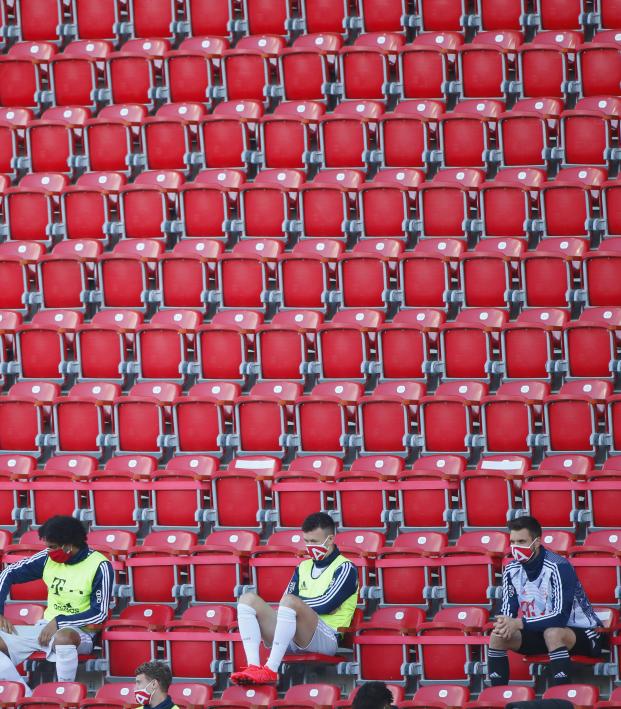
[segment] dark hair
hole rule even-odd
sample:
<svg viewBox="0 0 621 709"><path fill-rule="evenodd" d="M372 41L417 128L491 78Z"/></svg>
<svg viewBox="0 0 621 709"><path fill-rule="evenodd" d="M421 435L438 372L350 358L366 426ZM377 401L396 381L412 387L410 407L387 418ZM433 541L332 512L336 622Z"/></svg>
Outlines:
<svg viewBox="0 0 621 709"><path fill-rule="evenodd" d="M539 522L533 516L522 516L510 520L507 526L510 531L518 531L526 529L530 534L533 539L541 537L542 533L542 528Z"/></svg>
<svg viewBox="0 0 621 709"><path fill-rule="evenodd" d="M302 530L304 533L308 533L318 528L326 531L330 534L335 534L336 528L333 519L326 512L317 512L306 517L302 524Z"/></svg>
<svg viewBox="0 0 621 709"><path fill-rule="evenodd" d="M87 533L83 524L78 520L70 516L58 515L48 519L38 530L39 538L45 541L60 545L72 545L83 549L87 544Z"/></svg>
<svg viewBox="0 0 621 709"><path fill-rule="evenodd" d="M141 664L136 668L135 675L143 674L151 681L155 680L159 685L163 692L167 692L172 682L172 674L168 665L160 661L150 661Z"/></svg>
<svg viewBox="0 0 621 709"><path fill-rule="evenodd" d="M363 684L357 692L352 705L352 709L383 709L387 706L392 706L393 700L393 695L384 682L378 681L373 681Z"/></svg>

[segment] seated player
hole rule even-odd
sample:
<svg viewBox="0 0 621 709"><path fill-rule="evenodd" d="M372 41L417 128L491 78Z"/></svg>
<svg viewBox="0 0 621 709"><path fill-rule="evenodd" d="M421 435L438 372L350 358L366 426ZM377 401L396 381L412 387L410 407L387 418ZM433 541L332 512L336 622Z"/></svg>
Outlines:
<svg viewBox="0 0 621 709"><path fill-rule="evenodd" d="M601 625L569 560L543 548L541 541L542 529L537 520L528 515L511 520L508 524L512 554L515 560L505 567L503 577L501 614L497 617L491 634L488 655L489 678L493 686L504 685L509 682L509 663L506 650L512 650L525 655L548 654L550 659L549 671L552 685L571 683L571 653L599 657L602 649L602 637L597 629Z"/></svg>
<svg viewBox="0 0 621 709"><path fill-rule="evenodd" d="M356 608L358 593L358 577L356 567L340 553L334 542L335 524L327 513L315 513L305 519L302 526L303 537L310 557L300 563L276 611L255 593L245 593L240 597L237 608L239 628L248 664L246 668L231 675L231 680L238 684L267 684L277 682L279 668L285 653L318 653L330 655L336 654L340 638L339 629L349 627ZM272 650L265 665L260 667L259 649L261 641Z"/></svg>

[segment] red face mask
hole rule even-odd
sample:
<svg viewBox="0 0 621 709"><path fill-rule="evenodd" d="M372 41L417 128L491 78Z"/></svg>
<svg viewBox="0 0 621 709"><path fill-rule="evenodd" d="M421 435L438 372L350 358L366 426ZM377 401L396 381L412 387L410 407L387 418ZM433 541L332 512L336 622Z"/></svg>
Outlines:
<svg viewBox="0 0 621 709"><path fill-rule="evenodd" d="M320 561L324 559L327 555L328 551L327 544L329 537L327 537L323 544L307 544L306 546L307 552L311 558L315 561Z"/></svg>
<svg viewBox="0 0 621 709"><path fill-rule="evenodd" d="M61 547L54 549L48 549L48 556L53 562L64 564L70 559L71 555L70 553L66 551Z"/></svg>
<svg viewBox="0 0 621 709"><path fill-rule="evenodd" d="M514 558L517 562L525 563L533 557L535 553L533 546L536 540L533 540L532 544L527 546L515 545L511 545L511 551Z"/></svg>

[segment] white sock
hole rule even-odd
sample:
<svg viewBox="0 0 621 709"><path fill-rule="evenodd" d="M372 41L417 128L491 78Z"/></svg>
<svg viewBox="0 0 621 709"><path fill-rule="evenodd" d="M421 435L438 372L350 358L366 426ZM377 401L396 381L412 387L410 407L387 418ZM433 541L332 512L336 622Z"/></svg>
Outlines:
<svg viewBox="0 0 621 709"><path fill-rule="evenodd" d="M24 685L26 692L26 696L31 696L32 692L23 677L20 675L15 666L8 656L0 651L0 680L19 682Z"/></svg>
<svg viewBox="0 0 621 709"><path fill-rule="evenodd" d="M272 648L266 666L274 672L277 672L284 656L288 650L289 646L295 635L297 626L297 622L296 611L291 608L281 605L278 610L277 619Z"/></svg>
<svg viewBox="0 0 621 709"><path fill-rule="evenodd" d="M76 677L78 666L78 655L77 648L73 645L56 645L54 649L56 654L56 669L57 677L59 682L74 682Z"/></svg>
<svg viewBox="0 0 621 709"><path fill-rule="evenodd" d="M248 665L260 666L260 660L259 650L261 641L261 633L259 624L256 617L256 612L254 608L244 603L238 603L237 609L238 625Z"/></svg>

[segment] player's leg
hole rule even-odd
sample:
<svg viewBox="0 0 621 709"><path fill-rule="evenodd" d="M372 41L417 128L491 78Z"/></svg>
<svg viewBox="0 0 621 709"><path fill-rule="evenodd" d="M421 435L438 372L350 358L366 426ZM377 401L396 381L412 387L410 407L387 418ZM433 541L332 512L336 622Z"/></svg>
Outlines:
<svg viewBox="0 0 621 709"><path fill-rule="evenodd" d="M78 667L78 649L83 642L83 638L77 630L69 628L64 628L56 632L50 644L50 650L53 651L53 656L49 659L55 658L57 677L59 682L71 682L75 681Z"/></svg>
<svg viewBox="0 0 621 709"><path fill-rule="evenodd" d="M39 647L37 640L37 632L33 626L16 626L16 633L8 633L4 631L0 631L0 680L11 681L15 681L24 685L26 689L26 696L30 696L31 691L25 680L17 671L16 666L28 658L31 653L37 651Z"/></svg>
<svg viewBox="0 0 621 709"><path fill-rule="evenodd" d="M505 638L493 632L490 636L490 641L488 651L488 673L490 682L492 686L499 686L508 684L509 680L509 662L507 652L509 650L516 651L522 646L522 632L518 630L513 633L509 638Z"/></svg>
<svg viewBox="0 0 621 709"><path fill-rule="evenodd" d="M257 594L248 592L242 595L239 599L237 607L238 623L248 665L260 666L259 651L262 639L269 646L273 642L277 616L276 612L261 598Z"/></svg>
<svg viewBox="0 0 621 709"><path fill-rule="evenodd" d="M566 627L562 628L553 627L545 629L543 634L550 660L549 670L550 680L553 685L567 684L571 683L571 662L569 652L573 649L576 644L576 633L571 629Z"/></svg>
<svg viewBox="0 0 621 709"><path fill-rule="evenodd" d="M308 646L313 638L319 621L319 617L316 612L297 596L287 593L281 600L278 610L276 626L270 655L266 663L267 667L274 672L278 672L282 660L292 642L303 648Z"/></svg>

